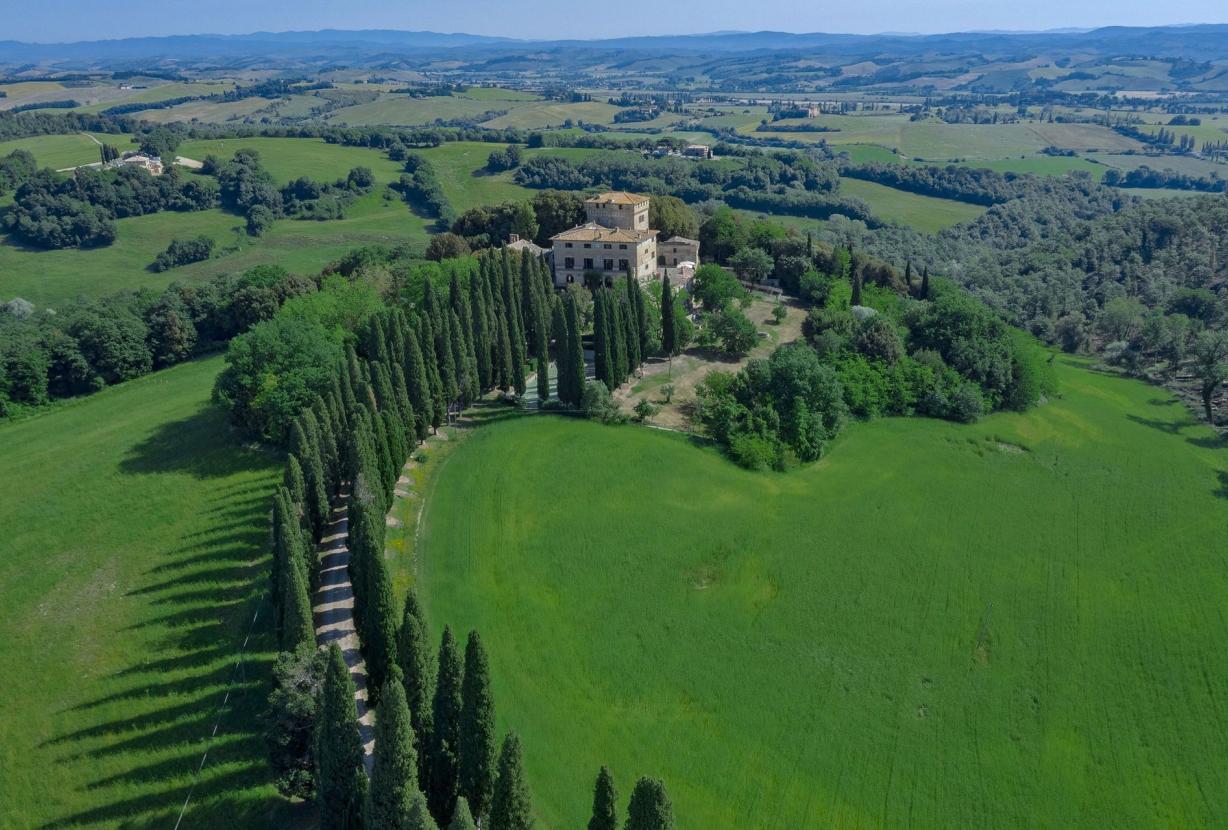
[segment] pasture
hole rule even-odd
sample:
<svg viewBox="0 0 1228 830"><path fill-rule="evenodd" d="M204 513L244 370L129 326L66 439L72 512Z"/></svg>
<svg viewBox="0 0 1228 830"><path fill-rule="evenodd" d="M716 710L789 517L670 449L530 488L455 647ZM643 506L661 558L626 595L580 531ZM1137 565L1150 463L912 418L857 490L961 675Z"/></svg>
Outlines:
<svg viewBox="0 0 1228 830"><path fill-rule="evenodd" d="M840 194L863 199L870 207L875 216L890 222L909 226L926 233L934 233L947 227L976 219L985 211L985 207L961 201L918 194L863 180L841 177L840 182Z"/></svg>
<svg viewBox="0 0 1228 830"><path fill-rule="evenodd" d="M38 136L0 142L0 158L20 149L32 153L40 167L50 167L56 170L100 162L100 153L98 144L84 133L71 134ZM137 149L131 135L123 134L114 135L99 133L94 135L98 140L116 147L123 151Z"/></svg>
<svg viewBox="0 0 1228 830"><path fill-rule="evenodd" d="M787 474L752 474L678 435L550 417L525 417L481 428L452 452L429 483L415 569L432 628L479 629L490 653L499 730L518 730L542 827L583 827L598 766L610 764L624 801L636 776L661 775L669 786L680 828L880 827L1215 826L1228 817L1228 763L1222 703L1228 692L1224 507L1228 494L1228 450L1163 391L1060 361L1061 398L1027 414L998 414L972 426L896 418L854 425L818 464Z"/></svg>
<svg viewBox="0 0 1228 830"><path fill-rule="evenodd" d="M212 383L223 362L217 357L184 364L55 408L23 422L0 424L0 487L21 497L0 499L5 555L0 558L0 584L5 585L5 613L0 621L0 655L10 668L0 679L5 708L0 724L0 782L6 827L173 827L206 749L210 752L182 826L200 828L295 826L297 812L275 794L265 758L262 717L273 649L266 589L268 496L281 473L278 455L241 443L209 400ZM246 655L236 672L241 645L250 634Z"/></svg>

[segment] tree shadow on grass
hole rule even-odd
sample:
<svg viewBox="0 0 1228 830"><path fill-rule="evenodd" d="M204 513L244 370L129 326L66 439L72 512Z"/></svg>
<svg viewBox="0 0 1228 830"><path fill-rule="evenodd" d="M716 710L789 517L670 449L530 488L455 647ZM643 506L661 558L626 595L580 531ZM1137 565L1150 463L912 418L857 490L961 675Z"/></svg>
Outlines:
<svg viewBox="0 0 1228 830"><path fill-rule="evenodd" d="M1218 488L1215 492L1218 497L1224 499L1228 499L1228 470L1217 471Z"/></svg>
<svg viewBox="0 0 1228 830"><path fill-rule="evenodd" d="M241 445L237 443L221 409L206 403L194 414L182 419L162 424L143 440L132 447L119 466L124 474L153 474L173 472L185 472L202 479L227 477L241 473L261 471L276 456L272 450L256 445Z"/></svg>

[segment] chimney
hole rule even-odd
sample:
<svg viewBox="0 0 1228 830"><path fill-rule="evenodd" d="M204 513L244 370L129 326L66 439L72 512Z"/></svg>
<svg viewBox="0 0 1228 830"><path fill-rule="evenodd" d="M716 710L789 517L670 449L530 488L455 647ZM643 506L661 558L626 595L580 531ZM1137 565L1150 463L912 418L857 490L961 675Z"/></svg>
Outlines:
<svg viewBox="0 0 1228 830"><path fill-rule="evenodd" d="M512 233L509 237L509 244L515 243L520 240L520 236L516 233Z"/></svg>

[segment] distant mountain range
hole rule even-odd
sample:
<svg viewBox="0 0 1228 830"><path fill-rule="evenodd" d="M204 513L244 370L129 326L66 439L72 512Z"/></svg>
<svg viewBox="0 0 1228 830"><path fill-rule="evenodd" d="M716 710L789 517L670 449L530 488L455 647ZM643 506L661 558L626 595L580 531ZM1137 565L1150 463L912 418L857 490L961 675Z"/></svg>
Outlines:
<svg viewBox="0 0 1228 830"><path fill-rule="evenodd" d="M261 32L239 35L199 34L46 44L0 40L0 63L79 63L152 60L191 61L259 56L312 59L324 55L351 60L400 54L409 55L458 50L492 50L509 52L548 49L618 50L653 54L815 50L838 54L872 54L877 50L905 53L988 51L998 53L1045 50L1086 51L1090 53L1220 60L1228 58L1228 25L1208 24L1165 27L1107 27L1095 29L1034 32L961 32L937 35L806 33L767 31L624 37L594 40L573 39L538 41L465 34L387 30L340 30Z"/></svg>

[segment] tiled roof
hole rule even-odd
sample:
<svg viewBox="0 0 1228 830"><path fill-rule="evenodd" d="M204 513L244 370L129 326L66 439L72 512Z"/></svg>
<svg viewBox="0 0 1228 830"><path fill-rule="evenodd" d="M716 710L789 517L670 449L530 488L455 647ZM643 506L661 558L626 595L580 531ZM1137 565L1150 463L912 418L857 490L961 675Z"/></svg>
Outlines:
<svg viewBox="0 0 1228 830"><path fill-rule="evenodd" d="M552 237L552 241L616 242L621 243L639 243L655 236L657 231L651 230L637 230L621 228L607 228L591 222L559 233Z"/></svg>
<svg viewBox="0 0 1228 830"><path fill-rule="evenodd" d="M674 236L667 240L666 240L664 244L692 245L696 246L701 245L699 241L679 236Z"/></svg>
<svg viewBox="0 0 1228 830"><path fill-rule="evenodd" d="M586 200L586 202L593 203L608 203L634 205L647 201L650 197L630 193L623 191L612 191L599 194Z"/></svg>

